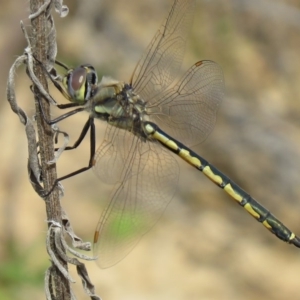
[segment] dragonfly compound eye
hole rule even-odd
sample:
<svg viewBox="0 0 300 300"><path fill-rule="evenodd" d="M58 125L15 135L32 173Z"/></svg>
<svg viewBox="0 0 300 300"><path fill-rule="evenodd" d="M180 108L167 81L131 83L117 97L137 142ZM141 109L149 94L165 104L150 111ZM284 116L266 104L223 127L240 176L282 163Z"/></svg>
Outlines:
<svg viewBox="0 0 300 300"><path fill-rule="evenodd" d="M75 69L71 72L69 74L67 80L67 88L70 95L74 102L84 102L86 97L86 92L87 86L86 88L87 76L87 70L83 67L82 66Z"/></svg>

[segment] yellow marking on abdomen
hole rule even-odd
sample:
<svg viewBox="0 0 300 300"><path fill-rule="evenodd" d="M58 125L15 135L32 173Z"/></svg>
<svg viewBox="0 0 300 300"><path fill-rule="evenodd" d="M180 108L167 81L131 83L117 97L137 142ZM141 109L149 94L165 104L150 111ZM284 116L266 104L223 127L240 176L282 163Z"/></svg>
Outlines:
<svg viewBox="0 0 300 300"><path fill-rule="evenodd" d="M294 233L291 233L291 235L289 239L290 242L292 240L295 239L295 237L296 237Z"/></svg>
<svg viewBox="0 0 300 300"><path fill-rule="evenodd" d="M227 184L224 188L225 191L234 199L240 203L240 201L241 203L243 199L242 196L241 196L234 191L231 185L232 184Z"/></svg>
<svg viewBox="0 0 300 300"><path fill-rule="evenodd" d="M268 222L266 219L264 222L261 223L268 229L271 230L272 228L272 227Z"/></svg>
<svg viewBox="0 0 300 300"><path fill-rule="evenodd" d="M254 218L259 219L260 217L260 216L253 208L248 202L244 207ZM266 227L268 228L267 225Z"/></svg>
<svg viewBox="0 0 300 300"><path fill-rule="evenodd" d="M191 156L189 151L185 149L181 149L179 153L179 156L192 165L199 168L201 167L201 161L196 157Z"/></svg>
<svg viewBox="0 0 300 300"><path fill-rule="evenodd" d="M223 181L223 179L218 175L216 175L214 174L209 166L207 166L203 169L203 173L211 180L219 185L221 185Z"/></svg>
<svg viewBox="0 0 300 300"><path fill-rule="evenodd" d="M147 134L152 134L156 131L155 130L150 124L146 124L145 129L147 132Z"/></svg>
<svg viewBox="0 0 300 300"><path fill-rule="evenodd" d="M178 147L176 143L165 136L156 131L155 131L153 135L153 137L164 144L169 148L176 151L178 150Z"/></svg>

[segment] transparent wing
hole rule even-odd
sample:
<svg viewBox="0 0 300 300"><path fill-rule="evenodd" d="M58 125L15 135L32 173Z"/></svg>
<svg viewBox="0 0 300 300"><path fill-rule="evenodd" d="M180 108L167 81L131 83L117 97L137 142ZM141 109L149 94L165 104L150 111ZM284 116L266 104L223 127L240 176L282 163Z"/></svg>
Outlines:
<svg viewBox="0 0 300 300"><path fill-rule="evenodd" d="M178 74L184 54L187 34L192 23L195 4L195 0L177 0L174 3L166 21L158 31L136 67L131 79L131 83L137 93L144 99L151 102L151 99L168 87Z"/></svg>
<svg viewBox="0 0 300 300"><path fill-rule="evenodd" d="M120 166L122 170L121 174L122 182L116 183L111 200L102 215L96 228L94 244L94 254L98 256L97 264L102 268L106 268L115 264L124 258L131 251L141 238L156 222L159 219L167 205L175 193L178 180L179 168L174 156L156 142L149 142L145 143L140 139L130 134L132 146L132 151L127 153L125 169Z"/></svg>
<svg viewBox="0 0 300 300"><path fill-rule="evenodd" d="M104 139L97 151L95 157L96 164L93 168L96 174L102 182L113 185L114 184L122 182L124 175L124 170L127 170L127 177L132 176L132 172L137 171L141 171L144 166L140 165L138 169L130 169L132 162L133 156L131 159L127 159L131 156L127 154L135 152L136 144L138 141L132 133L118 128L107 124L107 126ZM145 163L145 161L141 161Z"/></svg>
<svg viewBox="0 0 300 300"><path fill-rule="evenodd" d="M158 95L155 100L147 104L147 112L150 116L151 121L157 124L161 129L188 146L193 146L202 142L209 134L213 129L216 119L216 114L219 106L224 95L224 80L221 67L213 61L200 61L193 65L176 85L172 88Z"/></svg>

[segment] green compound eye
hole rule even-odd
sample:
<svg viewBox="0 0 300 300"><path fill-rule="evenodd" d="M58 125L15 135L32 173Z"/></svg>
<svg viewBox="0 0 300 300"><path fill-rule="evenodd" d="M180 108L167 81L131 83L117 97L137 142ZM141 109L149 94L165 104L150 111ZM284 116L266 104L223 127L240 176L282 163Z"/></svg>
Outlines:
<svg viewBox="0 0 300 300"><path fill-rule="evenodd" d="M98 83L98 78L94 68L90 65L82 65L78 67L70 70L63 81L63 83L67 90L73 102L83 103L87 101L92 97L92 93L93 89Z"/></svg>

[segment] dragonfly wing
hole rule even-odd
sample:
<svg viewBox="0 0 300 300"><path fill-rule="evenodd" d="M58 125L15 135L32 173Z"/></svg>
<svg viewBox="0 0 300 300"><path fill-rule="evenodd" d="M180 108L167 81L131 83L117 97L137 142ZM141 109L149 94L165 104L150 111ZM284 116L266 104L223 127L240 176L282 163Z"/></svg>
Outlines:
<svg viewBox="0 0 300 300"><path fill-rule="evenodd" d="M135 147L138 140L131 132L117 128L108 124L106 130L104 139L101 144L96 153L95 157L95 161L94 170L96 174L102 182L113 185L123 180L123 174L124 170L128 170L130 165L131 161L128 160L128 153L132 153ZM140 166L140 170L143 168Z"/></svg>
<svg viewBox="0 0 300 300"><path fill-rule="evenodd" d="M172 88L163 93L156 98L156 102L148 104L147 110L151 116L151 121L158 124L162 129L175 138L189 146L196 145L200 143L209 135L213 128L216 120L216 113L224 95L224 81L222 69L219 65L212 61L199 61L191 67L184 75L180 81Z"/></svg>
<svg viewBox="0 0 300 300"><path fill-rule="evenodd" d="M168 87L178 74L184 54L187 34L192 23L195 4L195 0L177 0L174 3L166 21L163 24L156 34L137 65L131 79L131 83L136 92L144 99L151 102L151 99Z"/></svg>
<svg viewBox="0 0 300 300"><path fill-rule="evenodd" d="M178 180L179 168L175 159L171 153L156 142L151 142L145 143L136 137L137 142L134 151L130 152L127 159L132 165L127 165L122 174L123 179L121 183L117 183L114 189L112 198L102 215L96 229L94 243L94 254L98 256L97 264L102 268L106 268L115 264L127 256L145 233L148 232L160 217L175 193Z"/></svg>

